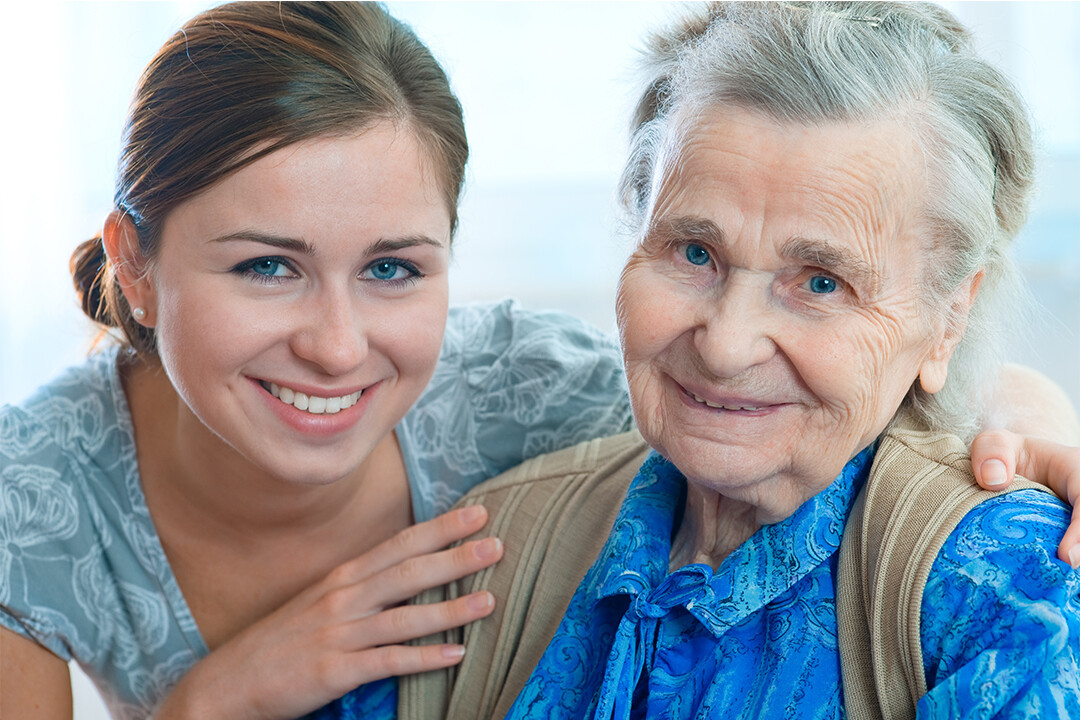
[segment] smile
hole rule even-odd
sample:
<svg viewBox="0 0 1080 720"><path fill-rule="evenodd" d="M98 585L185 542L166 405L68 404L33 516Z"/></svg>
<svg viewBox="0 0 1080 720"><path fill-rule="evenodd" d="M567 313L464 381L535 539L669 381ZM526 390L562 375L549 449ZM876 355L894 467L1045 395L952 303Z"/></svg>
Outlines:
<svg viewBox="0 0 1080 720"><path fill-rule="evenodd" d="M687 391L688 393L694 400L711 408L735 411L754 411L761 410L763 406L731 406L713 403L701 397Z"/></svg>
<svg viewBox="0 0 1080 720"><path fill-rule="evenodd" d="M334 397L322 397L314 395L310 395L273 383L263 383L262 384L272 395L283 403L294 407L299 410L315 415L328 414L335 414L356 404L364 391L359 391L346 395Z"/></svg>

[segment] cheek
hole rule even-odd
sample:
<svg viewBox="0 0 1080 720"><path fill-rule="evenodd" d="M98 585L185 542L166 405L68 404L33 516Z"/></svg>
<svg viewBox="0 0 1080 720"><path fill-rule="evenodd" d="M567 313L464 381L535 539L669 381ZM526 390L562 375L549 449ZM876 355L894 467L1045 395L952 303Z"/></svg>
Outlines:
<svg viewBox="0 0 1080 720"><path fill-rule="evenodd" d="M378 322L372 325L369 341L371 347L387 357L397 367L401 380L424 386L434 371L440 352L445 329L448 309L448 292L446 282L430 282L424 290L409 297L389 302L378 314Z"/></svg>
<svg viewBox="0 0 1080 720"><path fill-rule="evenodd" d="M822 403L828 414L862 437L874 436L881 430L898 407L917 372L920 350L923 344L916 335L906 331L912 327L900 318L877 315L861 315L826 331L807 336L801 346L800 359L794 361L803 379Z"/></svg>
<svg viewBox="0 0 1080 720"><path fill-rule="evenodd" d="M618 291L616 312L622 347L628 373L632 362L647 362L665 349L690 327L687 311L687 300L669 280L643 266L628 265L620 280Z"/></svg>

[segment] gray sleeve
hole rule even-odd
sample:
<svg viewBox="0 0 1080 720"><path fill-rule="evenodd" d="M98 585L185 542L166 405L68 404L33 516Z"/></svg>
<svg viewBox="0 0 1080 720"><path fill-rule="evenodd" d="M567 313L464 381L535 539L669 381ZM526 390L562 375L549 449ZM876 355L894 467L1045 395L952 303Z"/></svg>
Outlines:
<svg viewBox="0 0 1080 720"><path fill-rule="evenodd" d="M563 312L525 310L512 300L492 305L474 305L452 309L438 366L428 387L397 429L411 483L415 519L420 522L443 512L471 487L529 458L590 439L623 432L633 425L617 343L599 330Z"/></svg>

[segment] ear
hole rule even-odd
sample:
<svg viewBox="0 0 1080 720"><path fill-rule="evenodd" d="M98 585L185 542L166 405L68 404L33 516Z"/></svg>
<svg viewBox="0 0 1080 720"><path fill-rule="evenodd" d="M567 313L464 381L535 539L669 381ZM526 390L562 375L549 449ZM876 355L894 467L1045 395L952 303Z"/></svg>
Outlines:
<svg viewBox="0 0 1080 720"><path fill-rule="evenodd" d="M119 210L113 210L106 219L102 233L104 250L114 270L117 281L124 296L132 309L143 308L146 313L145 318L135 320L145 327L154 327L156 315L156 294L147 259L140 249L136 231L130 216Z"/></svg>
<svg viewBox="0 0 1080 720"><path fill-rule="evenodd" d="M968 315L976 297L985 272L981 269L956 291L950 314L951 319L947 322L938 343L923 362L919 371L919 382L925 392L932 394L941 390L946 382L949 361L965 332Z"/></svg>

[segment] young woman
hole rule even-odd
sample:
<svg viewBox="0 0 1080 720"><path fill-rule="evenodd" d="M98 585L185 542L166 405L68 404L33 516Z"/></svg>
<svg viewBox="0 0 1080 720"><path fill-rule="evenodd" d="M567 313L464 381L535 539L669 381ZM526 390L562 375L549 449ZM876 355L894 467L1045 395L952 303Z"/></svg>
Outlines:
<svg viewBox="0 0 1080 720"><path fill-rule="evenodd" d="M72 713L67 661L80 662L118 718L289 718L308 713L366 682L365 691L348 696L357 716L393 716L397 676L457 663L462 647L403 643L487 616L493 599L486 591L429 607L400 605L417 592L487 567L502 555L497 539L442 549L484 525L484 510L443 513L466 488L534 454L628 428L630 418L616 347L599 333L563 315L525 313L509 303L447 311L447 272L467 149L460 109L441 68L411 32L375 4L239 3L212 9L193 19L159 51L139 82L126 130L114 204L101 236L81 245L72 260L83 309L122 341L47 385L22 405L0 409L0 674L1 718L69 718ZM1013 464L1017 452L1007 435L986 443L987 453Z"/></svg>

